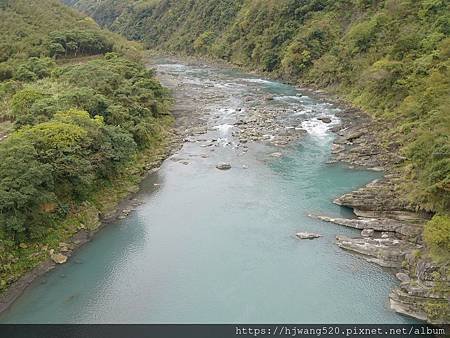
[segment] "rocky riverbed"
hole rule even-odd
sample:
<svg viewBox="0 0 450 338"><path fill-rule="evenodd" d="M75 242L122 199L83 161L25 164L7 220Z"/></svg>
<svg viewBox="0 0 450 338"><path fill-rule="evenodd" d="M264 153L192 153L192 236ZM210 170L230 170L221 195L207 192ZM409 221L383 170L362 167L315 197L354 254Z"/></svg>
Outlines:
<svg viewBox="0 0 450 338"><path fill-rule="evenodd" d="M400 266L406 246L420 246L420 240L414 240L424 221L404 210L402 204L391 204L378 197L380 180L335 200L340 206L353 208L360 215L357 219L344 219L345 210L330 203L331 197L363 184L376 174L327 164L333 129L340 135L334 146L334 162L348 159L349 167L364 165L375 170L385 169L388 156L381 147L376 152L369 149L372 136L354 134L360 121L369 121L362 113L332 104L318 92L297 90L291 86L238 72L197 63L192 65L165 59L153 61L162 82L173 91L175 102L173 113L176 118L175 144L178 150L158 169L160 162L146 164L153 173L141 186L141 191L104 216L104 220L113 222L94 243L75 253L77 247L91 239L93 232L80 228L79 236L53 252L52 266L71 257L30 290L3 318L3 322L69 322L76 318L78 322L200 322L269 320L348 323L411 322L384 307L384 298L393 282L393 276L353 255L339 254L340 249L332 244L337 234L340 245L384 266ZM320 221L332 222L362 230L361 238L351 238L352 232ZM335 217L315 216L319 220L306 217L311 210L331 211ZM356 148L367 154L364 162L352 163ZM398 190L386 187L386 196L395 196ZM405 271L399 276L405 283L411 274ZM49 304L41 311L36 311L36 304ZM365 302L355 305L355 299L369 299Z"/></svg>

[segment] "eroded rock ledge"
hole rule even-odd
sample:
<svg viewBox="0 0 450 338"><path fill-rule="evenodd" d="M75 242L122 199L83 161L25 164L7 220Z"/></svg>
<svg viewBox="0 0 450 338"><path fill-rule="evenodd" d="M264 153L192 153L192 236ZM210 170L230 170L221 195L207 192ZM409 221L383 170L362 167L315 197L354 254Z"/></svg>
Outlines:
<svg viewBox="0 0 450 338"><path fill-rule="evenodd" d="M337 245L342 248L348 250L358 253L364 256L367 261L372 262L384 267L395 268L400 268L407 252L409 252L415 248L415 246L407 241L395 238L395 236L378 238L369 237L365 238L351 238L344 236L337 236L336 241Z"/></svg>
<svg viewBox="0 0 450 338"><path fill-rule="evenodd" d="M352 108L341 112L342 125L334 130L338 135L333 145L331 162L343 162L351 165L384 172L385 176L368 184L361 188L337 198L334 203L341 206L351 208L357 217L353 219L335 218L324 215L309 215L323 221L362 230L361 237L353 238L342 236L336 236L336 244L340 247L358 254L367 260L381 266L397 269L397 277L401 282L399 286L392 290L389 296L391 308L396 312L435 324L449 323L450 317L450 281L449 262L436 263L428 255L422 240L423 226L430 216L416 213L416 208L405 199L400 189L401 175L396 166L405 159L398 155L398 144L382 145L379 137L381 128L387 128L358 110Z"/></svg>
<svg viewBox="0 0 450 338"><path fill-rule="evenodd" d="M327 222L362 230L367 229L373 229L374 231L387 232L391 232L396 233L403 236L412 237L419 236L422 230L423 225L419 223L417 224L400 222L397 220L385 218L369 218L361 217L354 219L338 218L334 218L325 216L317 215L310 215L310 216L321 220Z"/></svg>
<svg viewBox="0 0 450 338"><path fill-rule="evenodd" d="M418 238L422 230L422 224L414 224L406 223L391 219L375 218L366 218L360 217L355 219L335 218L319 215L310 215L310 216L326 222L362 230L361 237L356 238L352 238L345 236L336 236L336 243L339 247L362 255L367 261L372 262L384 267L397 268L401 267L407 253L412 251L421 249L422 247Z"/></svg>
<svg viewBox="0 0 450 338"><path fill-rule="evenodd" d="M401 272L397 273L397 277L401 282L399 286L392 290L389 296L391 308L400 313L422 320L437 324L448 324L450 317L450 284L449 263L437 264L426 257L421 257L421 251L412 251L405 255Z"/></svg>

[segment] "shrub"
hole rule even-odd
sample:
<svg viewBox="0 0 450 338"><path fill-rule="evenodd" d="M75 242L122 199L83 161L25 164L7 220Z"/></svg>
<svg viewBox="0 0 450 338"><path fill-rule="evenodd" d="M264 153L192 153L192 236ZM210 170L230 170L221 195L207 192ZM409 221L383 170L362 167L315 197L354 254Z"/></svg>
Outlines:
<svg viewBox="0 0 450 338"><path fill-rule="evenodd" d="M424 231L424 239L432 254L437 257L450 257L450 216L446 215L435 215L432 219L426 223Z"/></svg>

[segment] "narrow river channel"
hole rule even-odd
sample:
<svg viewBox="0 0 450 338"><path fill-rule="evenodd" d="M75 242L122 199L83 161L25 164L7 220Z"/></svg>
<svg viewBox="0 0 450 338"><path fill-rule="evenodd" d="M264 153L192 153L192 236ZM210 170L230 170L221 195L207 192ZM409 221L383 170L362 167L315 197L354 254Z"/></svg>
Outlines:
<svg viewBox="0 0 450 338"><path fill-rule="evenodd" d="M0 317L0 323L318 323L408 323L412 321L391 311L388 304L388 293L397 281L389 272L337 247L334 243L336 234L358 235L358 231L308 218L309 213L349 216L350 212L331 203L334 198L379 177L379 173L348 169L341 165L328 163L333 134L329 129L340 122L335 115L338 108L308 93L297 91L294 87L224 67L199 65L159 59L152 62L162 82L176 93L178 114L190 122L196 131L187 137L181 150L164 162L160 170L146 179L138 196L143 203L125 219L110 224L97 234L94 239L75 254L70 261L37 280L11 308ZM252 141L251 135L239 136L240 121L252 119L259 110L267 110L277 117L272 133L265 131L261 140ZM281 129L304 134L279 147L271 141ZM301 231L319 232L323 237L309 241L296 240L295 233ZM229 162L233 168L226 171L215 169L219 162ZM324 123L316 118L330 117L332 123Z"/></svg>

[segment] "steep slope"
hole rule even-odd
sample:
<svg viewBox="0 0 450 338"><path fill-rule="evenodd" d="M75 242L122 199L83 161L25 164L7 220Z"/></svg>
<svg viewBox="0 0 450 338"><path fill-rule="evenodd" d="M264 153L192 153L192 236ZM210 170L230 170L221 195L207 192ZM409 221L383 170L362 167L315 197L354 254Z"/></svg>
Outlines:
<svg viewBox="0 0 450 338"><path fill-rule="evenodd" d="M160 161L166 151L168 130L172 119L168 116L169 94L139 60L141 47L113 33L104 31L92 20L54 0L12 0L0 3L0 26L2 37L0 51L0 286L0 292L4 291L26 272L51 258L54 262L64 262L76 243L69 240L78 231L88 232L97 230L102 215L108 212L135 187L141 176L152 163ZM0 312L4 304L0 297Z"/></svg>

